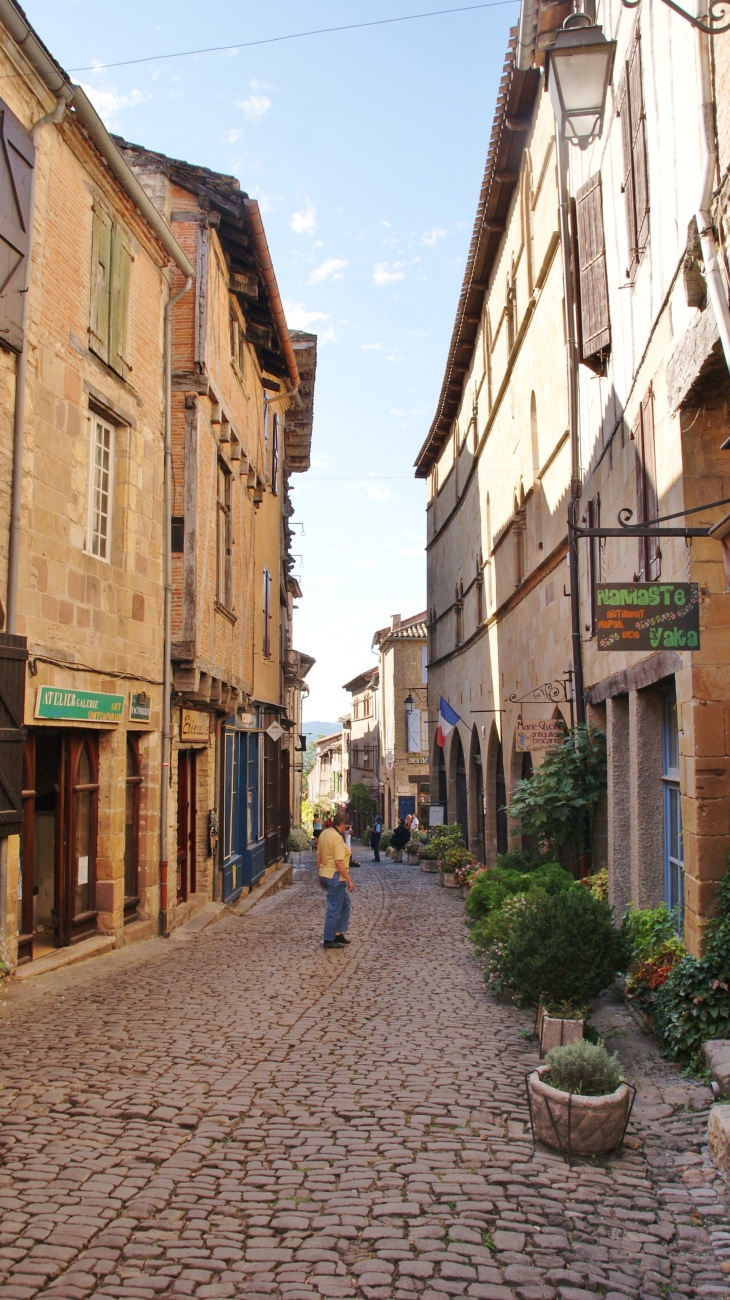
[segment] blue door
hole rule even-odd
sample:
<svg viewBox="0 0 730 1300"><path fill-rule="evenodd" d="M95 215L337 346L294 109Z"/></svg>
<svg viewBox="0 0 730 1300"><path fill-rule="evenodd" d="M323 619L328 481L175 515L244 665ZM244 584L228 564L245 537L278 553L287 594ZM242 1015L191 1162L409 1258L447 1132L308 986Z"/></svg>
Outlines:
<svg viewBox="0 0 730 1300"><path fill-rule="evenodd" d="M253 885L263 876L265 869L264 817L261 805L262 797L260 774L262 748L259 733L242 733L247 743L246 749L245 828L243 855L243 884L249 887Z"/></svg>
<svg viewBox="0 0 730 1300"><path fill-rule="evenodd" d="M409 815L415 814L415 796L398 796L398 815L399 819L404 819Z"/></svg>
<svg viewBox="0 0 730 1300"><path fill-rule="evenodd" d="M222 898L225 903L235 902L244 887L250 887L260 879L265 869L265 845L259 830L261 823L259 805L259 737L257 733L247 733L232 726L224 728L224 775L222 837Z"/></svg>

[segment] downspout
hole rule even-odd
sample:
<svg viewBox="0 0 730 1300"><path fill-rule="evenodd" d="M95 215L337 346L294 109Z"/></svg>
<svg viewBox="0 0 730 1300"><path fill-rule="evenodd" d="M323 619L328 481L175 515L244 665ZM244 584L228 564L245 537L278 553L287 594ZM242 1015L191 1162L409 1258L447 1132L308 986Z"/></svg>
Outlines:
<svg viewBox="0 0 730 1300"><path fill-rule="evenodd" d="M714 120L714 107L710 63L710 36L696 28L696 47L701 96L700 130L703 159L700 193L696 217L709 296L717 325L727 366L730 371L730 310L717 255L717 243L711 213L711 207L716 164ZM697 17L708 21L703 0L697 0Z"/></svg>
<svg viewBox="0 0 730 1300"><path fill-rule="evenodd" d="M17 620L22 484L28 344L27 337L35 216L35 201L38 160L36 156L31 173L29 204L28 250L25 261L21 324L22 344L16 370L10 524L7 587L7 633L16 634ZM33 146L37 150L40 133L44 127L59 122L64 113L72 93L70 89L59 96L53 110L35 123L31 131ZM0 893L5 896L2 890L2 866L0 863ZM3 918L0 914L0 930L4 934Z"/></svg>
<svg viewBox="0 0 730 1300"><path fill-rule="evenodd" d="M573 274L569 206L568 175L568 142L562 138L559 124L556 124L556 138L560 236L562 256L568 395L569 434L571 458L570 500L568 505L570 605L571 611L571 636L576 705L576 720L579 725L585 722L585 710L577 539L572 529L578 522L579 503L582 487L580 460L579 413L578 400L578 359L575 322L575 292Z"/></svg>
<svg viewBox="0 0 730 1300"><path fill-rule="evenodd" d="M29 204L28 248L25 263L21 321L22 343L17 363L15 386L8 564L6 602L6 632L16 635L17 621L24 438L28 343L27 337L35 210L36 179L38 161L36 156L31 173ZM4 835L0 840L0 940L4 950L7 934L8 837ZM41 131L45 127L61 120L71 94L70 90L59 95L52 111L36 121L31 130L32 142L36 152Z"/></svg>
<svg viewBox="0 0 730 1300"><path fill-rule="evenodd" d="M164 562L163 665L162 706L162 742L160 798L159 929L163 936L169 936L168 911L168 795L170 780L171 734L171 670L172 600L171 517L172 493L172 421L171 414L172 308L190 289L194 276L188 275L182 288L168 299L164 313L164 465L163 492Z"/></svg>

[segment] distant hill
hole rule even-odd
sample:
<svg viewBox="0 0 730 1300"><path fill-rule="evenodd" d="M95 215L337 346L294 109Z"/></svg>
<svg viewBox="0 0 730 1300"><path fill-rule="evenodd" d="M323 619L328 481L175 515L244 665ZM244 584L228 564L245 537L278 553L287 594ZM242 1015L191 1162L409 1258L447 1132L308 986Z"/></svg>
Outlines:
<svg viewBox="0 0 730 1300"><path fill-rule="evenodd" d="M341 724L337 721L333 722L323 721L315 721L306 723L303 727L302 734L306 735L308 743L320 736L330 735L341 730Z"/></svg>

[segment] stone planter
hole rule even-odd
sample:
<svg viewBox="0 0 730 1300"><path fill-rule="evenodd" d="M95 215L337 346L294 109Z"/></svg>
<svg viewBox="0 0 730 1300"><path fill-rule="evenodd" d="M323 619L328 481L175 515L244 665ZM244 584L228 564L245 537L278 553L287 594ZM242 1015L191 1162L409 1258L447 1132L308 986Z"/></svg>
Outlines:
<svg viewBox="0 0 730 1300"><path fill-rule="evenodd" d="M583 1039L584 1035L584 1020L578 1020L553 1017L540 1005L538 1009L537 1031L540 1042L540 1053L542 1057L552 1048Z"/></svg>
<svg viewBox="0 0 730 1300"><path fill-rule="evenodd" d="M571 1156L601 1154L616 1149L622 1142L635 1097L635 1088L622 1082L615 1092L599 1097L570 1094L556 1089L543 1082L542 1076L550 1069L545 1064L530 1073L527 1080L528 1101L534 1138L563 1153L570 1162Z"/></svg>
<svg viewBox="0 0 730 1300"><path fill-rule="evenodd" d="M459 888L456 878L454 873L447 873L440 869L439 868L440 883L444 888L455 889Z"/></svg>
<svg viewBox="0 0 730 1300"><path fill-rule="evenodd" d="M407 860L409 865L418 865L420 861L420 856L416 854L408 853Z"/></svg>
<svg viewBox="0 0 730 1300"><path fill-rule="evenodd" d="M439 870L437 861L432 859L420 859L420 870L427 873L435 873Z"/></svg>

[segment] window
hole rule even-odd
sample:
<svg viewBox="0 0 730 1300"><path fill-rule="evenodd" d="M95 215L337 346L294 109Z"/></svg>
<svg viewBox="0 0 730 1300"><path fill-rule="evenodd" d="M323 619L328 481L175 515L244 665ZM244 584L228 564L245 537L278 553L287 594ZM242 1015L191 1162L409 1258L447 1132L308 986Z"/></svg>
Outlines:
<svg viewBox="0 0 730 1300"><path fill-rule="evenodd" d="M588 550L587 554L588 566L589 604L589 623L586 628L592 638L596 634L596 585L600 580L600 539L592 536L588 541ZM589 502L584 518L587 528L600 528L600 495L596 494Z"/></svg>
<svg viewBox="0 0 730 1300"><path fill-rule="evenodd" d="M640 37L637 29L619 86L618 97L618 114L621 120L623 152L623 189L625 200L629 261L626 273L628 278L633 278L648 241L649 216L648 176L643 93Z"/></svg>
<svg viewBox="0 0 730 1300"><path fill-rule="evenodd" d="M577 248L579 300L578 321L580 329L580 355L583 362L597 374L604 374L606 359L611 344L602 199L601 173L597 173L576 193L574 222Z"/></svg>
<svg viewBox="0 0 730 1300"><path fill-rule="evenodd" d="M124 902L125 920L133 919L139 899L139 882L138 878L139 860L140 804L142 779L139 743L139 735L130 733L127 737L126 754L125 844L124 855Z"/></svg>
<svg viewBox="0 0 730 1300"><path fill-rule="evenodd" d="M264 568L263 575L263 600L262 605L263 627L262 651L265 658L271 658L271 621L272 617L271 602L271 595L272 581L270 572Z"/></svg>
<svg viewBox="0 0 730 1300"><path fill-rule="evenodd" d="M655 520L658 515L658 498L656 482L656 468L653 409L653 391L650 387L641 404L634 423L631 436L635 443L636 468L637 523L645 523ZM661 554L658 537L638 538L638 556L639 564L636 581L657 581L661 574Z"/></svg>
<svg viewBox="0 0 730 1300"><path fill-rule="evenodd" d="M18 352L22 349L24 335L23 324L24 282L27 266L26 260L29 246L29 232L32 216L30 209L31 180L35 159L35 151L30 134L11 110L0 99L0 133L2 140L0 151L0 193L2 197L3 226L0 236L0 337L2 345Z"/></svg>
<svg viewBox="0 0 730 1300"><path fill-rule="evenodd" d="M88 489L88 513L86 551L103 560L110 560L111 542L114 440L114 431L112 427L93 414L91 420Z"/></svg>
<svg viewBox="0 0 730 1300"><path fill-rule="evenodd" d="M455 647L461 645L463 638L463 602L458 584L457 584L455 596Z"/></svg>
<svg viewBox="0 0 730 1300"><path fill-rule="evenodd" d="M273 423L272 454L272 493L278 496L279 451L279 435L280 429L278 416L274 414Z"/></svg>
<svg viewBox="0 0 730 1300"><path fill-rule="evenodd" d="M91 350L125 380L132 369L127 356L128 309L131 259L130 246L122 229L112 220L104 209L95 204L93 210L91 292L89 336Z"/></svg>
<svg viewBox="0 0 730 1300"><path fill-rule="evenodd" d="M679 763L679 737L676 693L674 688L666 692L664 700L663 743L664 830L665 882L665 901L669 909L676 912L676 924L679 935L683 933L684 887L683 844Z"/></svg>
<svg viewBox="0 0 730 1300"><path fill-rule="evenodd" d="M516 516L513 525L514 555L515 587L520 586L526 575L525 553L525 528L526 524L525 515L525 508L516 510Z"/></svg>
<svg viewBox="0 0 730 1300"><path fill-rule="evenodd" d="M223 461L218 460L217 502L217 568L216 597L219 604L230 610L233 602L232 585L232 535L231 489L232 475Z"/></svg>
<svg viewBox="0 0 730 1300"><path fill-rule="evenodd" d="M244 370L244 353L246 340L244 331L235 315L232 315L230 324L231 344L231 358L243 373Z"/></svg>

